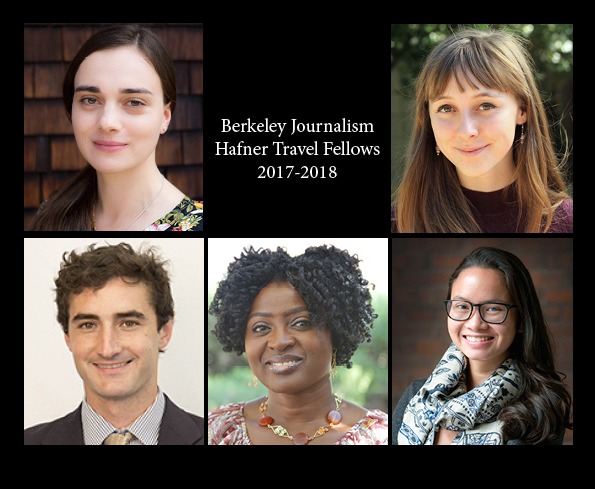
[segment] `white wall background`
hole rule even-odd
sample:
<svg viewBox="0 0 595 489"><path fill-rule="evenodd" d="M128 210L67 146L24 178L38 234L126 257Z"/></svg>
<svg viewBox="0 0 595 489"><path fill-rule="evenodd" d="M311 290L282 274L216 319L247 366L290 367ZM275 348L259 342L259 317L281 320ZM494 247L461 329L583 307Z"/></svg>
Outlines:
<svg viewBox="0 0 595 489"><path fill-rule="evenodd" d="M83 251L90 244L95 243L99 246L127 242L136 249L143 243L158 246L162 257L168 260L176 316L173 337L165 353L160 355L159 366L159 386L179 407L204 417L204 238L24 238L24 428L61 417L75 409L82 400L84 393L81 379L76 371L72 356L65 343L62 329L56 319L55 288L54 280L58 273L63 253L72 250Z"/></svg>

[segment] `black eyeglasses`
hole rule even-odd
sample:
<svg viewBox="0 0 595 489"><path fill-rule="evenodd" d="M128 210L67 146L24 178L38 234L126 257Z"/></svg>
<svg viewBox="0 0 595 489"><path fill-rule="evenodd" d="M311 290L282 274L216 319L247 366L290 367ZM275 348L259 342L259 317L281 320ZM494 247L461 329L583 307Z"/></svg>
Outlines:
<svg viewBox="0 0 595 489"><path fill-rule="evenodd" d="M479 313L482 319L487 323L496 324L500 324L506 321L510 309L518 306L494 302L474 304L468 301L460 300L445 300L446 312L451 319L458 321L463 321L467 320L472 316L474 307L478 307Z"/></svg>

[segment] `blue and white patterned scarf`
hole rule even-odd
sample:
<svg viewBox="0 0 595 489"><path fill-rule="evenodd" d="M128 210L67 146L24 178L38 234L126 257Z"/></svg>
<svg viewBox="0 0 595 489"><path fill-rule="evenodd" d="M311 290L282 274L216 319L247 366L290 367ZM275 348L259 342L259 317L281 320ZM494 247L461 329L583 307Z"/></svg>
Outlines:
<svg viewBox="0 0 595 489"><path fill-rule="evenodd" d="M408 404L398 436L398 444L421 445L433 445L437 429L447 429L459 432L453 441L452 445L499 445L504 443L501 431L502 423L496 419L499 411L514 398L518 390L520 375L515 366L515 361L510 358L504 361L483 383L468 392L466 386L466 370L468 358L452 343L425 383Z"/></svg>

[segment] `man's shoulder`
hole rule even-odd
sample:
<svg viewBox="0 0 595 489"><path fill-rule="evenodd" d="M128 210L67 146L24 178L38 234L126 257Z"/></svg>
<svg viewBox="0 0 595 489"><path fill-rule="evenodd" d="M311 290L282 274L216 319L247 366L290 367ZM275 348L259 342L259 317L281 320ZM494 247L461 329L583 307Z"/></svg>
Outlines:
<svg viewBox="0 0 595 489"><path fill-rule="evenodd" d="M169 411L168 415L169 414L180 415L186 416L193 420L196 423L202 426L204 422L204 418L198 415L185 410L176 404L165 394L166 404L166 412Z"/></svg>
<svg viewBox="0 0 595 489"><path fill-rule="evenodd" d="M72 436L77 437L78 434L82 434L80 406L76 410L52 421L42 423L29 427L24 430L24 445L59 444L59 440L67 440Z"/></svg>
<svg viewBox="0 0 595 489"><path fill-rule="evenodd" d="M189 412L178 406L166 395L166 405L162 423L159 444L204 444L204 418L198 415Z"/></svg>

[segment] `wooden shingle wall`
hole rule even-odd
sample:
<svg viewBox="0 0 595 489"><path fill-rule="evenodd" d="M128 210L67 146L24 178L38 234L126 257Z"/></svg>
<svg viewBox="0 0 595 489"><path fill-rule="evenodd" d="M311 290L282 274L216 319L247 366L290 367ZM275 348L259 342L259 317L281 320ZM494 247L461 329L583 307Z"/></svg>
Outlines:
<svg viewBox="0 0 595 489"><path fill-rule="evenodd" d="M25 228L30 217L44 200L86 165L77 148L72 129L62 101L62 81L70 62L82 44L95 32L103 28L107 24L24 24L24 222ZM203 35L202 24L151 24L156 33L161 37L174 58L177 83L177 104L167 133L161 136L157 147L156 158L159 168L172 183L192 199L203 200Z"/></svg>

